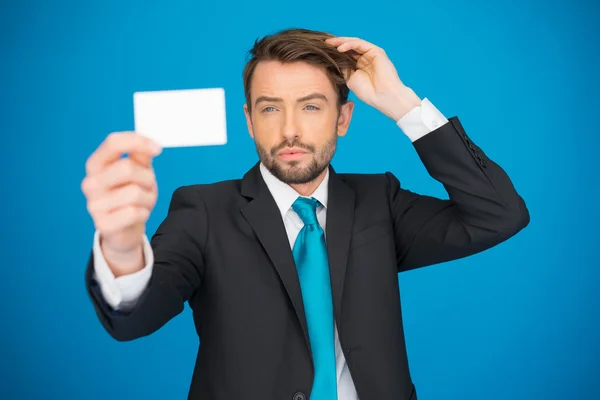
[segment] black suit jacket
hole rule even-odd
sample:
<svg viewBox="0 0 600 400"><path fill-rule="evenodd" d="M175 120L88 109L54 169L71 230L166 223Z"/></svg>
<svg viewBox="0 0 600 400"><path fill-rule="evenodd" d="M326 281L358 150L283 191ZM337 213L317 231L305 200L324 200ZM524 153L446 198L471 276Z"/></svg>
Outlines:
<svg viewBox="0 0 600 400"><path fill-rule="evenodd" d="M293 258L281 216L256 164L241 180L180 187L173 193L167 216L151 239L155 262L152 279L134 309L124 313L113 312L103 301L92 278L93 259L90 255L86 276L88 290L102 325L116 340L127 341L151 334L181 312L186 301L190 305L200 343L188 398L198 400L304 400L310 397L313 374L313 367L301 292ZM528 224L529 214L524 202L503 170L469 139L455 116L450 122L414 142L414 146L430 175L445 186L450 199L440 199L415 193L403 188L393 174L338 174L330 167L327 225L327 242L335 316L343 351L360 400L416 400L417 394L410 375L404 336L397 274L403 271L465 257L482 251L508 239Z"/></svg>

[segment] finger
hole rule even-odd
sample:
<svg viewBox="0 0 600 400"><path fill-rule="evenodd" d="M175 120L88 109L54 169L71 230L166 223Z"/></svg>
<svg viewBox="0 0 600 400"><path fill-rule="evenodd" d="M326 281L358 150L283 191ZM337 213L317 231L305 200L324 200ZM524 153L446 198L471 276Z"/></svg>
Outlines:
<svg viewBox="0 0 600 400"><path fill-rule="evenodd" d="M334 37L326 39L325 42L334 46L338 46L350 40L356 40L359 38L353 37L343 37L339 36L341 37Z"/></svg>
<svg viewBox="0 0 600 400"><path fill-rule="evenodd" d="M117 160L125 153L139 153L146 154L150 156L155 156L159 154L161 150L160 146L150 139L134 132L121 132L119 133L111 133L89 158L86 164L86 171L88 175L94 174L107 165Z"/></svg>
<svg viewBox="0 0 600 400"><path fill-rule="evenodd" d="M349 50L345 53L348 54L356 61L358 61L361 57L362 55L353 50Z"/></svg>
<svg viewBox="0 0 600 400"><path fill-rule="evenodd" d="M103 218L99 218L95 224L96 229L103 235L109 235L120 231L133 225L146 222L151 212L147 208L131 206L126 206L104 216Z"/></svg>
<svg viewBox="0 0 600 400"><path fill-rule="evenodd" d="M89 176L84 179L83 186L84 192L90 199L108 190L128 184L136 184L148 190L154 189L156 185L154 171L149 168L142 167L135 162L127 158L122 158L97 174L93 176Z"/></svg>
<svg viewBox="0 0 600 400"><path fill-rule="evenodd" d="M382 49L372 44L361 39L357 39L355 40L346 41L342 44L338 46L338 51L345 52L349 50L353 50L357 53L361 55L373 50L381 51Z"/></svg>
<svg viewBox="0 0 600 400"><path fill-rule="evenodd" d="M82 189L85 195L89 198L93 198L110 189L132 183L140 186L148 190L154 189L156 185L156 180L154 172L151 168L142 167L136 162L127 158L122 158L95 175L90 176L86 176L82 183Z"/></svg>
<svg viewBox="0 0 600 400"><path fill-rule="evenodd" d="M143 153L138 153L131 153L129 156L130 159L135 162L141 166L146 167L151 167L152 165L153 156Z"/></svg>
<svg viewBox="0 0 600 400"><path fill-rule="evenodd" d="M88 203L88 211L92 216L106 214L127 206L132 206L146 208L151 211L155 204L157 196L155 191L144 189L138 185L130 184L121 187L109 192L103 197L93 200Z"/></svg>

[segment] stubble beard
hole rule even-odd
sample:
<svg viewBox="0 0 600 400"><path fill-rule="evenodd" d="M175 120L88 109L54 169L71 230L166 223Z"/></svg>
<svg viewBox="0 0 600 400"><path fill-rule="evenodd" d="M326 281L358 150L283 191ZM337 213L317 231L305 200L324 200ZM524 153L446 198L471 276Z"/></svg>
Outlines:
<svg viewBox="0 0 600 400"><path fill-rule="evenodd" d="M323 147L317 150L313 146L304 144L297 139L291 142L285 141L279 145L268 151L255 141L257 152L261 161L270 172L281 181L287 184L305 184L314 180L328 167L335 152L337 144L337 131L336 131ZM287 147L296 147L306 150L311 157L309 163L305 167L300 166L301 161L282 161L277 159L277 153Z"/></svg>

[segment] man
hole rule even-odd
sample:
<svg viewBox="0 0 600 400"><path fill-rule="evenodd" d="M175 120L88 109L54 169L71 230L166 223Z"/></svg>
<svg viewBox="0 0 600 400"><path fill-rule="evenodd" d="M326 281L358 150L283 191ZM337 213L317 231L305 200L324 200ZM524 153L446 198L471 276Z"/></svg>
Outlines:
<svg viewBox="0 0 600 400"><path fill-rule="evenodd" d="M151 334L181 312L186 301L191 307L200 344L188 399L393 400L418 399L409 371L403 332L397 276L398 272L469 256L509 239L529 223L528 209L504 171L470 140L457 117L447 119L426 99L422 100L398 78L396 69L381 48L358 38L334 37L324 33L298 29L283 31L255 43L243 75L246 97L244 110L250 135L254 139L260 160L242 179L209 184L180 187L173 193L168 213L149 242L144 227L157 198L157 187L150 160L161 151L155 144L135 133L112 133L89 158L82 187L97 231L86 275L88 290L102 325L116 340L125 341ZM444 200L405 190L391 173L374 175L338 174L330 165L338 137L347 134L354 104L346 99L349 91L393 120L410 139L431 176L443 184L451 198Z"/></svg>

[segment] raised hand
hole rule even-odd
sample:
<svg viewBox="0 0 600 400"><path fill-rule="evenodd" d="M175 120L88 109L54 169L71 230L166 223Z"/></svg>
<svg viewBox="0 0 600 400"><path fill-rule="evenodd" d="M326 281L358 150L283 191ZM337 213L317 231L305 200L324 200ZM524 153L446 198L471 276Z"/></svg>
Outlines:
<svg viewBox="0 0 600 400"><path fill-rule="evenodd" d="M143 267L143 237L149 216L157 200L158 190L151 159L161 153L161 148L151 140L134 132L111 133L88 159L86 165L86 177L82 180L81 188L87 200L87 208L100 235L101 247L105 258L116 276L132 273Z"/></svg>
<svg viewBox="0 0 600 400"><path fill-rule="evenodd" d="M357 61L357 69L353 71L347 71L346 81L349 88L361 100L377 109L387 116L397 121L414 107L421 105L421 100L410 87L405 86L399 77L396 69L383 49L362 39L351 37L334 37L326 40L326 43L337 47L338 51L343 52L354 51L354 56Z"/></svg>

